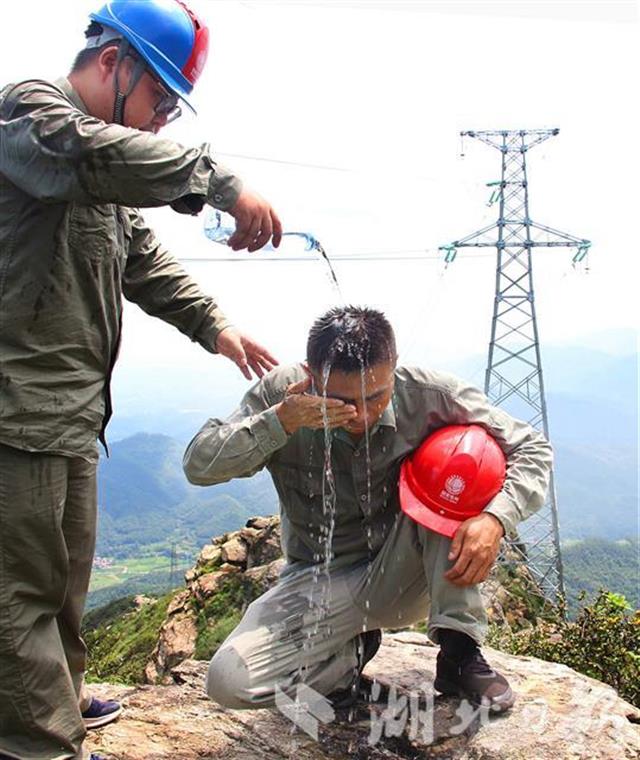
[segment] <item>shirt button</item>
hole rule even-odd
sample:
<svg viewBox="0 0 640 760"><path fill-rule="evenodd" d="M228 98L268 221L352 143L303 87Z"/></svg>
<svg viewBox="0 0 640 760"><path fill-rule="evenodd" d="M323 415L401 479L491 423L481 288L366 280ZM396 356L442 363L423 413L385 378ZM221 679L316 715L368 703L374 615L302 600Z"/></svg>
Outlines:
<svg viewBox="0 0 640 760"><path fill-rule="evenodd" d="M363 502L365 502L367 498L366 494L361 494L360 499Z"/></svg>
<svg viewBox="0 0 640 760"><path fill-rule="evenodd" d="M386 453L387 448L386 445L383 445L382 448L382 452L385 453Z"/></svg>
<svg viewBox="0 0 640 760"><path fill-rule="evenodd" d="M360 452L357 450L355 451L354 452L354 457L358 457L360 456Z"/></svg>

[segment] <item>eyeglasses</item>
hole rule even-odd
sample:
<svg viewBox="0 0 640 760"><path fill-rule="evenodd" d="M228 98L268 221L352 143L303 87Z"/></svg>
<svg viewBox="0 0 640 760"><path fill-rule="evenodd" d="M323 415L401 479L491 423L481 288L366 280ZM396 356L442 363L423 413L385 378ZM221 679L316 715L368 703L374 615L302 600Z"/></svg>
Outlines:
<svg viewBox="0 0 640 760"><path fill-rule="evenodd" d="M166 123L173 122L182 115L182 110L179 104L179 97L173 93L168 91L162 83L157 78L152 75L154 81L162 93L162 95L156 104L154 110L157 115L162 115L166 116Z"/></svg>

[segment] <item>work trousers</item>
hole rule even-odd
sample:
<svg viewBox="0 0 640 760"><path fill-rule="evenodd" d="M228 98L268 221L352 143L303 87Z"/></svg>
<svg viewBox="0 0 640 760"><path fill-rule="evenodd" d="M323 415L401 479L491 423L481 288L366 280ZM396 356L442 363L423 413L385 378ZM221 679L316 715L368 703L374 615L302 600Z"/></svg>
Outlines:
<svg viewBox="0 0 640 760"><path fill-rule="evenodd" d="M363 631L387 628L401 628L426 619L428 636L438 644L438 630L443 628L461 631L481 644L486 635L487 619L478 585L462 587L451 584L443 575L454 563L447 559L451 540L418 525L400 512L381 549L372 561L336 562L329 566L292 564L285 567L276 585L249 605L240 623L222 644L210 662L207 681L208 695L217 702L232 709L268 708L277 703L279 691L293 699L299 684L305 684L323 695L350 687L357 672L359 636Z"/></svg>
<svg viewBox="0 0 640 760"><path fill-rule="evenodd" d="M81 459L41 453L31 453L0 445L0 753L23 760L61 760L65 758L84 758L83 741L86 733L80 713L88 700L83 688L86 653L80 630L95 548L97 499L96 492L96 466Z"/></svg>

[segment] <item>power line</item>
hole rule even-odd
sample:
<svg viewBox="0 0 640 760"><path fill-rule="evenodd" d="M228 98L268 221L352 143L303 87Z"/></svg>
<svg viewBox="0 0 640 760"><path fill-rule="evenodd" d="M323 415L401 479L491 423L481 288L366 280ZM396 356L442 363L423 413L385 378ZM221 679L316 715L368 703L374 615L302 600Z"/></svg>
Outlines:
<svg viewBox="0 0 640 760"><path fill-rule="evenodd" d="M225 262L242 263L249 262L253 263L270 261L279 262L315 262L319 259L311 253L307 256L265 256L256 251L253 255L239 254L232 256L175 257L182 262ZM348 261L352 262L357 261L369 262L374 261L400 261L404 260L427 261L444 261L444 257L441 253L437 255L421 255L418 250L409 250L407 251L400 251L396 254L391 252L382 252L378 254L374 252L367 252L362 254L344 255L332 255L330 258L332 262ZM495 252L462 255L458 254L456 260L464 259L473 260L484 258L495 258Z"/></svg>
<svg viewBox="0 0 640 760"><path fill-rule="evenodd" d="M216 257L180 257L179 261L192 262L205 261L210 262L214 261L227 262L251 262L274 261L286 262L299 261L307 262L312 261L317 261L317 257L312 255L304 257L302 256L263 256L258 254L251 257L242 254L238 256ZM352 255L331 256L331 262L342 261L377 261L420 260L438 260L443 261L442 255L361 255L356 254ZM491 254L483 254L486 256Z"/></svg>
<svg viewBox="0 0 640 760"><path fill-rule="evenodd" d="M169 588L174 589L176 584L177 559L176 542L174 541L171 546L170 564L169 579Z"/></svg>
<svg viewBox="0 0 640 760"><path fill-rule="evenodd" d="M358 175L371 175L376 174L376 169L348 167L285 159L242 153L222 151L216 151L216 155L227 158L236 158L240 159L293 167ZM399 176L412 179L437 183L441 183L443 178L429 175L412 173L400 170L395 172L395 176ZM471 188L477 189L483 182L461 179L456 182L465 186L467 190Z"/></svg>
<svg viewBox="0 0 640 760"><path fill-rule="evenodd" d="M341 172L346 173L358 172L352 168L310 163L291 160L282 159L238 153L222 152L217 152L217 155L229 157L278 164L299 167Z"/></svg>

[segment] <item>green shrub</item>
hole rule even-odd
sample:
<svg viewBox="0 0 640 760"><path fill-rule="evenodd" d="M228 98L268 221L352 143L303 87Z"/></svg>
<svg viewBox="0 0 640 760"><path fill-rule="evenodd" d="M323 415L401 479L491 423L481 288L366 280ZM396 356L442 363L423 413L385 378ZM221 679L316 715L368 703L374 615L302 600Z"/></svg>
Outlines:
<svg viewBox="0 0 640 760"><path fill-rule="evenodd" d="M238 611L232 611L220 618L207 621L206 625L199 627L194 656L195 659L204 660L210 659L219 647L240 621L242 614Z"/></svg>
<svg viewBox="0 0 640 760"><path fill-rule="evenodd" d="M247 605L261 594L262 590L258 584L240 574L230 574L221 583L220 587L215 594L201 603L192 598L191 602L196 615L197 636L194 657L198 659L210 659L224 640L239 622Z"/></svg>
<svg viewBox="0 0 640 760"><path fill-rule="evenodd" d="M167 608L174 594L167 595L144 606L124 613L108 622L104 622L104 615L100 625L84 633L85 642L88 648L87 680L118 682L129 684L135 684L144 682L144 670L158 641L160 629L165 619ZM114 604L112 609L117 615L118 605ZM126 600L122 603L126 607Z"/></svg>
<svg viewBox="0 0 640 760"><path fill-rule="evenodd" d="M566 603L561 600L554 620L546 620L531 629L515 632L497 627L491 628L487 643L512 654L532 656L553 662L563 663L579 672L615 687L620 696L640 708L640 610L633 611L624 596L600 588L594 602L578 610L575 620L569 621L565 619ZM580 601L585 599L582 593Z"/></svg>

